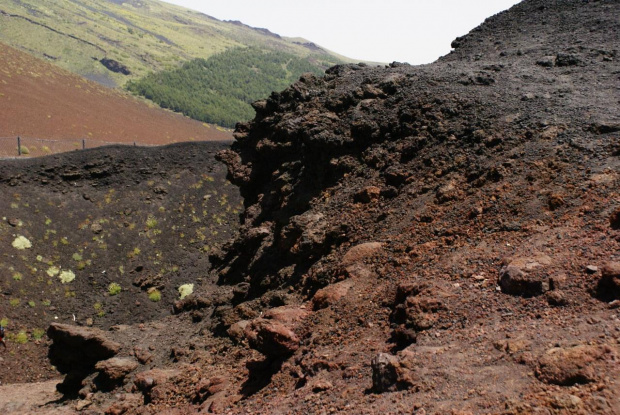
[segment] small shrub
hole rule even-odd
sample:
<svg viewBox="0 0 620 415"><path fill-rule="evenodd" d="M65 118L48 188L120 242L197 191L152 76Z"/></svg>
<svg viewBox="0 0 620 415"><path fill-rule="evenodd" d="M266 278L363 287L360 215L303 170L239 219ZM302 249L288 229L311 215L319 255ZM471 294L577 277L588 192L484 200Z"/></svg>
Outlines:
<svg viewBox="0 0 620 415"><path fill-rule="evenodd" d="M83 258L82 257L79 253L75 253L72 255L72 259L77 262L82 261Z"/></svg>
<svg viewBox="0 0 620 415"><path fill-rule="evenodd" d="M119 294L122 290L122 288L119 284L112 282L108 287L108 293L112 296Z"/></svg>
<svg viewBox="0 0 620 415"><path fill-rule="evenodd" d="M22 279L22 274L18 272L15 272L12 277L13 279L13 280L17 281L21 281Z"/></svg>
<svg viewBox="0 0 620 415"><path fill-rule="evenodd" d="M43 300L42 303L43 306L47 307L51 305L51 301L49 300Z"/></svg>
<svg viewBox="0 0 620 415"><path fill-rule="evenodd" d="M60 269L59 268L55 266L50 266L46 272L49 275L47 276L53 277L59 274L60 273Z"/></svg>
<svg viewBox="0 0 620 415"><path fill-rule="evenodd" d="M30 152L29 148L23 145L22 145L19 147L22 155L26 155L30 154Z"/></svg>
<svg viewBox="0 0 620 415"><path fill-rule="evenodd" d="M148 299L154 302L159 302L161 299L161 292L155 288L148 293Z"/></svg>
<svg viewBox="0 0 620 415"><path fill-rule="evenodd" d="M28 249L32 247L32 243L25 237L20 235L13 241L12 245L15 249L22 250Z"/></svg>
<svg viewBox="0 0 620 415"><path fill-rule="evenodd" d="M13 307L17 307L20 303L20 299L16 298L12 298L14 299L10 299L9 304Z"/></svg>
<svg viewBox="0 0 620 415"><path fill-rule="evenodd" d="M37 328L35 330L34 328L32 335L35 340L39 340L46 334L45 330Z"/></svg>
<svg viewBox="0 0 620 415"><path fill-rule="evenodd" d="M66 271L62 271L59 276L60 279L63 284L69 283L75 280L75 274L70 270L64 270Z"/></svg>
<svg viewBox="0 0 620 415"><path fill-rule="evenodd" d="M25 331L21 331L15 336L14 341L19 344L24 344L28 342L28 336L26 332Z"/></svg>
<svg viewBox="0 0 620 415"><path fill-rule="evenodd" d="M180 299L183 299L189 295L193 293L194 285L195 284L183 284L185 285L181 285L178 290L180 295Z"/></svg>
<svg viewBox="0 0 620 415"><path fill-rule="evenodd" d="M5 327L7 327L9 323L9 322L8 318L5 317L0 320L0 326Z"/></svg>
<svg viewBox="0 0 620 415"><path fill-rule="evenodd" d="M32 308L34 308L36 306L36 302L31 300L32 301L28 301L28 305Z"/></svg>
<svg viewBox="0 0 620 415"><path fill-rule="evenodd" d="M152 216L149 216L146 222L146 225L148 229L152 229L156 227L158 223L156 219Z"/></svg>

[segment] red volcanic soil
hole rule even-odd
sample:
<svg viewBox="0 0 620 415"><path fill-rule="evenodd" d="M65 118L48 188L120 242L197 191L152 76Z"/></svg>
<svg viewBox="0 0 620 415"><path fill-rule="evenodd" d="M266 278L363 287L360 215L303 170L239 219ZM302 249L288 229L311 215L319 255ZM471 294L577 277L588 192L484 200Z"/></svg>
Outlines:
<svg viewBox="0 0 620 415"><path fill-rule="evenodd" d="M0 43L0 60L2 64L0 71L0 138L17 136L59 140L73 140L77 139L98 140L119 143L163 144L186 141L213 140L227 140L231 138L230 133L168 111L153 107L121 91L109 89L59 68L6 45ZM4 145L0 145L0 155L3 151Z"/></svg>

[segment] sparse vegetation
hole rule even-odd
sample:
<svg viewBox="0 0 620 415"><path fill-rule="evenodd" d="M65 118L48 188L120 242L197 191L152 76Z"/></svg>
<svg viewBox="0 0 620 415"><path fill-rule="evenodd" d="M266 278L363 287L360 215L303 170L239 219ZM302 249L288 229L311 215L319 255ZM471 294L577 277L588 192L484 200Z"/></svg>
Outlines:
<svg viewBox="0 0 620 415"><path fill-rule="evenodd" d="M14 338L14 342L20 344L24 344L28 342L28 336L26 332L24 331L20 331Z"/></svg>
<svg viewBox="0 0 620 415"><path fill-rule="evenodd" d="M152 229L156 227L158 224L158 222L156 218L152 216L149 216L146 221L146 225L148 229Z"/></svg>
<svg viewBox="0 0 620 415"><path fill-rule="evenodd" d="M39 340L46 334L45 330L39 328L35 328L32 333L32 335L35 340Z"/></svg>
<svg viewBox="0 0 620 415"><path fill-rule="evenodd" d="M74 273L70 270L65 270L61 272L59 276L61 283L66 284L72 282L75 278L76 277Z"/></svg>
<svg viewBox="0 0 620 415"><path fill-rule="evenodd" d="M149 290L148 295L149 300L153 301L154 302L159 302L161 299L161 293L160 291L156 289L151 289L153 290Z"/></svg>
<svg viewBox="0 0 620 415"><path fill-rule="evenodd" d="M13 241L12 245L15 249L22 250L28 249L32 247L32 244L30 240L25 237L20 235Z"/></svg>
<svg viewBox="0 0 620 415"><path fill-rule="evenodd" d="M194 284L185 284L180 286L178 290L180 295L180 299L183 299L189 295L193 294Z"/></svg>
<svg viewBox="0 0 620 415"><path fill-rule="evenodd" d="M122 288L118 283L112 282L114 283L109 284L108 289L108 293L112 296L119 294L122 290Z"/></svg>

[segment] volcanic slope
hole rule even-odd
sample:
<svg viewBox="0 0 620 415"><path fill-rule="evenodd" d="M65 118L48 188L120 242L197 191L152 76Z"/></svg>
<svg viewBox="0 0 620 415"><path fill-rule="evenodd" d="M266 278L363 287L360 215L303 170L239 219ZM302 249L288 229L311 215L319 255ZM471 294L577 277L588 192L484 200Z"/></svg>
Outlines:
<svg viewBox="0 0 620 415"><path fill-rule="evenodd" d="M618 107L618 1L526 0L454 42L455 51L432 65L417 67L395 64L383 69L356 65L334 66L323 79L306 75L288 89L254 104L258 117L237 127L235 145L218 156L228 164L230 180L239 185L245 206L238 236L208 257L215 268L208 282L174 306L178 316L108 332L78 332L73 326L51 325L51 362L67 375L64 384L77 400L64 403L112 413L160 413L173 405L178 413L477 413L616 414L620 412L619 330L620 270L620 153ZM97 338L107 352L87 364L70 361L77 348L65 338ZM112 392L103 380L112 377L118 382ZM152 349L152 360L145 360L143 351Z"/></svg>
<svg viewBox="0 0 620 415"><path fill-rule="evenodd" d="M126 93L109 89L0 43L0 57L3 63L0 73L0 137L14 137L18 135L35 138L63 141L80 139L97 140L120 143L167 144L172 142L206 140L228 140L230 136L228 132L146 104ZM0 145L1 155L14 155L15 145L6 147L4 140ZM41 143L29 149L32 155L46 153ZM47 143L50 152L54 143Z"/></svg>
<svg viewBox="0 0 620 415"><path fill-rule="evenodd" d="M3 356L5 369L0 374L1 384L32 381L57 375L47 361L46 328L53 322L108 328L113 325L146 323L169 315L172 306L180 297L179 287L189 284L198 285L207 278L208 263L207 252L230 238L237 227L241 206L238 190L226 180L226 168L214 159L215 153L229 146L229 142L199 142L152 148L115 146L26 160L4 160L0 166L0 211L2 215L0 226L1 319L7 330L8 347Z"/></svg>

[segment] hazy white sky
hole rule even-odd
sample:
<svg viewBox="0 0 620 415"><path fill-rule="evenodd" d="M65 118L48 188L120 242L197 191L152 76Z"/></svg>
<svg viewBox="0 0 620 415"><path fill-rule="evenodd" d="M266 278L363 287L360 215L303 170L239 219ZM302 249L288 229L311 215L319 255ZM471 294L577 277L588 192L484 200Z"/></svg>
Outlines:
<svg viewBox="0 0 620 415"><path fill-rule="evenodd" d="M342 55L355 59L388 63L396 61L414 64L430 63L450 51L450 43L456 37L465 34L491 16L516 4L520 0L319 0L305 1L283 0L222 0L218 1L196 0L164 0L169 2L202 12L221 20L239 20L251 26L265 28L283 36L292 37L302 37Z"/></svg>

